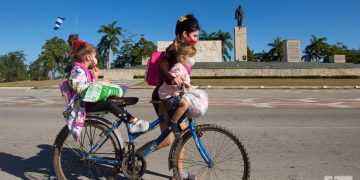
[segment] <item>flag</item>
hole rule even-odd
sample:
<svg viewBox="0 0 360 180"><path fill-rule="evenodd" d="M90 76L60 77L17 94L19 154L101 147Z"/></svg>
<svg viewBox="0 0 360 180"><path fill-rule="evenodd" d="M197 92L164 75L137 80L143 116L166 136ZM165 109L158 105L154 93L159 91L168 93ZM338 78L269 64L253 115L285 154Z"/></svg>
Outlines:
<svg viewBox="0 0 360 180"><path fill-rule="evenodd" d="M62 23L65 19L66 18L57 17L57 21L56 19L54 30L58 30Z"/></svg>

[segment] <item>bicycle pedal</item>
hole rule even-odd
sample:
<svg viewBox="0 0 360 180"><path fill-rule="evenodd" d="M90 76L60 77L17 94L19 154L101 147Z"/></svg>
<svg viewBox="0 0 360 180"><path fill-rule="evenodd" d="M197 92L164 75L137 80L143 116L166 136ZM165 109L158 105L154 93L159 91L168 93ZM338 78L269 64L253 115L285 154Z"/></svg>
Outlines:
<svg viewBox="0 0 360 180"><path fill-rule="evenodd" d="M125 145L138 145L138 142L125 142Z"/></svg>

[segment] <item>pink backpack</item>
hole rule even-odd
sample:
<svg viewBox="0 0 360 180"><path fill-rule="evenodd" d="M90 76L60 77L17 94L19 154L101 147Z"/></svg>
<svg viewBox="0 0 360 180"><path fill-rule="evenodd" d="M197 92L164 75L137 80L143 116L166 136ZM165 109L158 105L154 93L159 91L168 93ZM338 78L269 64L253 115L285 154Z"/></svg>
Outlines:
<svg viewBox="0 0 360 180"><path fill-rule="evenodd" d="M159 51L161 52L156 52L152 53L151 57L148 62L145 74L145 79L148 84L148 85L157 86L161 85L162 81L160 73L160 69L159 69L161 61L164 59L165 53L164 51ZM191 66L184 65L188 73L190 73L191 69L192 69Z"/></svg>
<svg viewBox="0 0 360 180"><path fill-rule="evenodd" d="M145 74L145 79L148 84L148 85L157 86L161 84L162 80L160 74L159 68L160 64L164 57L165 53L164 51L160 52L156 52L152 53L151 57L148 61L148 62Z"/></svg>

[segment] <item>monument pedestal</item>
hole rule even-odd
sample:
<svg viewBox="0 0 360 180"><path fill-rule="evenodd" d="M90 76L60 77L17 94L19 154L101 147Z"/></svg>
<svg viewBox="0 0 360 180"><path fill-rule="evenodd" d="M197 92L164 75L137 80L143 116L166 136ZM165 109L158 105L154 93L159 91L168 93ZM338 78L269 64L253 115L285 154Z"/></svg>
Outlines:
<svg viewBox="0 0 360 180"><path fill-rule="evenodd" d="M235 61L247 61L247 32L246 27L235 27L234 30L234 53Z"/></svg>
<svg viewBox="0 0 360 180"><path fill-rule="evenodd" d="M300 41L298 40L293 39L291 40L287 40L283 41L283 50L284 56L283 61L286 62L301 62Z"/></svg>

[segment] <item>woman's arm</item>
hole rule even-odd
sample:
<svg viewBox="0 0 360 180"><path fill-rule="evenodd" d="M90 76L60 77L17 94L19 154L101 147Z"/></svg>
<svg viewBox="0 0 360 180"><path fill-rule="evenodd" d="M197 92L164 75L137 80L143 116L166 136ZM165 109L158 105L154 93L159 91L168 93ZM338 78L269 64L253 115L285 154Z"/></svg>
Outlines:
<svg viewBox="0 0 360 180"><path fill-rule="evenodd" d="M166 84L171 85L172 85L172 83L175 78L175 77L170 74L169 71L169 64L167 60L165 58L160 64L159 71L160 69L160 74L163 79L166 83Z"/></svg>

